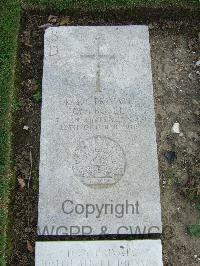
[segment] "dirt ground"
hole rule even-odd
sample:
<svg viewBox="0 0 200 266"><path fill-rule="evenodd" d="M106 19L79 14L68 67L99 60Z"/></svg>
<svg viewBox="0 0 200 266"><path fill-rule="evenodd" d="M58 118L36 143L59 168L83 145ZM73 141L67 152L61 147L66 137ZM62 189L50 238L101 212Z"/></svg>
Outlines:
<svg viewBox="0 0 200 266"><path fill-rule="evenodd" d="M42 74L43 46L43 39L44 29L49 23L55 26L62 25L93 25L148 24L150 28L150 36L155 102L157 134L161 195L163 230L162 242L163 246L163 258L165 266L200 265L200 239L188 235L186 229L188 225L197 223L200 217L199 211L195 208L195 204L199 199L200 192L197 188L200 184L200 159L198 154L199 144L199 99L198 80L200 68L194 66L199 56L197 51L199 47L197 21L172 21L155 18L148 20L135 19L134 15L126 14L98 15L84 14L49 16L54 14L42 14L35 12L25 12L22 17L21 25L21 32L19 38L19 90L16 103L16 110L14 119L13 132L14 169L16 173L16 185L10 210L10 215L13 222L10 234L13 239L13 250L9 265L34 265L34 245L36 238L38 187L39 143L40 131L40 115L41 99L40 95ZM176 157L172 163L168 162L164 155L167 151L175 151ZM180 123L181 134L172 134L171 129L175 121Z"/></svg>

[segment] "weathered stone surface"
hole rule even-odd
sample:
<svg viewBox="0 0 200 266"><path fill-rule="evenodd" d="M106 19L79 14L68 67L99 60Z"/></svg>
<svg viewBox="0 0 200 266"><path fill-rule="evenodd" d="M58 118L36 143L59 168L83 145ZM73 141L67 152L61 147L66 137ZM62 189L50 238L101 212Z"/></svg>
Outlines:
<svg viewBox="0 0 200 266"><path fill-rule="evenodd" d="M155 123L149 39L148 26L116 26L114 27L60 27L47 29L45 35L43 83L43 94L41 130L40 177L38 233L42 235L83 234L123 234L156 233L161 232L161 225L160 202Z"/></svg>
<svg viewBox="0 0 200 266"><path fill-rule="evenodd" d="M52 242L36 242L36 261L35 265L38 266L52 265L61 266L145 266L162 266L162 248L160 240L136 240L132 241L70 241L66 242L62 241Z"/></svg>

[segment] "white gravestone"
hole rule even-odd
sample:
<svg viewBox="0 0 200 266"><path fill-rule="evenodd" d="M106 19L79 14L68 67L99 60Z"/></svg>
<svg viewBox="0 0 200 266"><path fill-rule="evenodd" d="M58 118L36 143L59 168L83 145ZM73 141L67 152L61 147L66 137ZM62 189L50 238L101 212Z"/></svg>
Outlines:
<svg viewBox="0 0 200 266"><path fill-rule="evenodd" d="M160 196L155 121L149 38L148 26L121 26L81 27L54 27L46 30L44 44L44 56L41 130L40 171L38 234L43 235L71 235L128 234L161 233L161 221Z"/></svg>
<svg viewBox="0 0 200 266"><path fill-rule="evenodd" d="M36 259L35 266L162 266L162 248L160 240L135 240L133 241L73 241L63 242L59 241L55 242L36 242Z"/></svg>

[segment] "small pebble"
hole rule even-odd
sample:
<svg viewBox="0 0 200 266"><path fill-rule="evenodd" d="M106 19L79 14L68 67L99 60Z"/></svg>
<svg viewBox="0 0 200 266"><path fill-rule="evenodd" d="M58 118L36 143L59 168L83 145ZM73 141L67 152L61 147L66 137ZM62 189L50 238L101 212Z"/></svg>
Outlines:
<svg viewBox="0 0 200 266"><path fill-rule="evenodd" d="M195 64L196 67L200 66L200 60L198 60Z"/></svg>
<svg viewBox="0 0 200 266"><path fill-rule="evenodd" d="M180 134L180 126L178 122L174 123L174 124L172 128L172 133Z"/></svg>
<svg viewBox="0 0 200 266"><path fill-rule="evenodd" d="M25 125L23 128L24 130L28 130L29 128L29 127Z"/></svg>

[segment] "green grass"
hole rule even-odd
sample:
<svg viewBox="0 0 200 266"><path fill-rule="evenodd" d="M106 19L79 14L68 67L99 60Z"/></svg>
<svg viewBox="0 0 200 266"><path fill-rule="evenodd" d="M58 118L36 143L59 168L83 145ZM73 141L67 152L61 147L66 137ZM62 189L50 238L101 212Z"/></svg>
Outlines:
<svg viewBox="0 0 200 266"><path fill-rule="evenodd" d="M52 0L22 0L22 6L25 8L33 8L37 7L42 8L50 8L54 9L63 10L69 8L88 9L86 10L96 9L117 8L121 8L121 7L125 8L142 7L157 7L178 6L176 7L183 6L188 6L197 5L199 4L199 0L56 0L58 1Z"/></svg>
<svg viewBox="0 0 200 266"><path fill-rule="evenodd" d="M196 224L188 226L187 231L188 229L188 234L192 237L196 237L200 238L200 224Z"/></svg>
<svg viewBox="0 0 200 266"><path fill-rule="evenodd" d="M166 174L167 182L170 186L171 185L177 185L179 182L178 178L175 173L171 170L167 171L166 170L165 176Z"/></svg>
<svg viewBox="0 0 200 266"><path fill-rule="evenodd" d="M17 47L17 39L19 27L20 13L20 7L17 1L13 0L3 0L0 4L1 13L0 26L1 33L0 42L0 112L0 265L5 265L5 261L6 251L8 247L7 245L9 241L6 234L8 222L8 211L9 199L11 187L11 174L10 170L11 146L11 116L13 95L14 85L14 78L16 57Z"/></svg>
<svg viewBox="0 0 200 266"><path fill-rule="evenodd" d="M38 103L42 101L42 84L40 83L41 84L37 84L37 89L35 93L33 95L33 100Z"/></svg>

